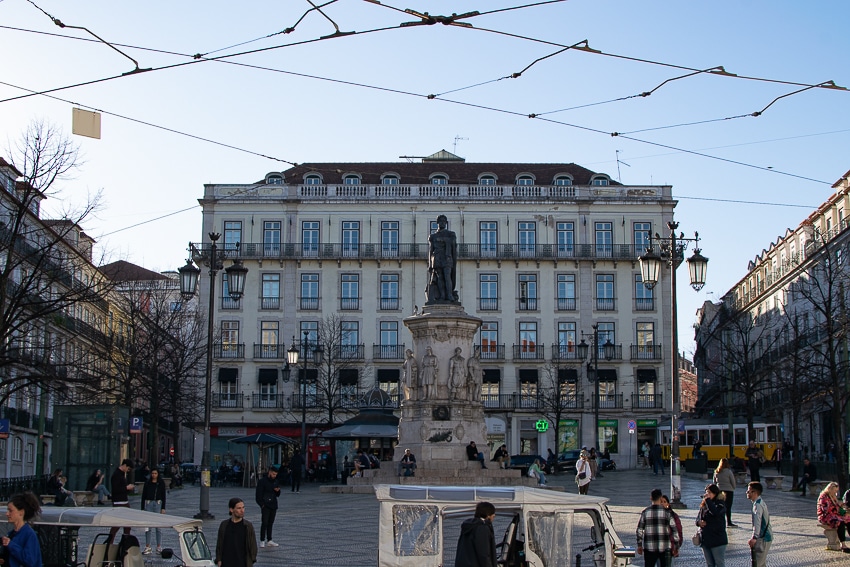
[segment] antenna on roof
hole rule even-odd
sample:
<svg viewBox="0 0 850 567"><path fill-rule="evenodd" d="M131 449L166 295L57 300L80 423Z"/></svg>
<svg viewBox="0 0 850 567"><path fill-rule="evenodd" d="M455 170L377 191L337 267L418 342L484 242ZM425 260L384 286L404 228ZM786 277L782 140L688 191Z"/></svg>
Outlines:
<svg viewBox="0 0 850 567"><path fill-rule="evenodd" d="M465 137L461 137L457 134L454 138L453 149L453 153L457 155L457 145L458 141L467 141L470 139Z"/></svg>
<svg viewBox="0 0 850 567"><path fill-rule="evenodd" d="M628 164L620 160L619 157L620 150L615 150L617 166L618 176L618 182L622 182L620 174L620 165L621 163L628 167L632 167Z"/></svg>

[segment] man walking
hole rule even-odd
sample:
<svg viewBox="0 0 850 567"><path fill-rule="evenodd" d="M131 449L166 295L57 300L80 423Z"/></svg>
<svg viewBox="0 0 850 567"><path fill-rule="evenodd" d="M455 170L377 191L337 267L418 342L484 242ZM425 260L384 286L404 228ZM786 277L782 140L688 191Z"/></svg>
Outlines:
<svg viewBox="0 0 850 567"><path fill-rule="evenodd" d="M462 524L456 552L455 567L497 567L497 562L494 532L492 522L495 517L495 506L488 502L479 502L476 506L474 518L466 520Z"/></svg>
<svg viewBox="0 0 850 567"><path fill-rule="evenodd" d="M669 558L673 548L679 548L681 543L674 517L661 503L663 495L661 489L654 489L651 493L651 505L642 511L636 530L637 548L637 555L644 555L645 567L669 567L670 563Z"/></svg>
<svg viewBox="0 0 850 567"><path fill-rule="evenodd" d="M752 535L748 543L751 549L752 567L766 567L766 556L773 540L768 509L766 504L761 497L764 488L760 482L749 482L746 493L747 498L753 502L752 513L752 520L753 530Z"/></svg>
<svg viewBox="0 0 850 567"><path fill-rule="evenodd" d="M300 450L296 449L290 460L291 488L291 492L296 493L300 493L300 487L302 476L302 471L304 467L304 460L300 453Z"/></svg>
<svg viewBox="0 0 850 567"><path fill-rule="evenodd" d="M255 495L256 502L261 508L260 548L267 547L276 547L280 545L272 540L272 530L278 506L278 499L280 495L280 488L276 480L279 470L275 467L271 467L268 472L267 476L260 479L257 484Z"/></svg>
<svg viewBox="0 0 850 567"><path fill-rule="evenodd" d="M804 458L803 463L803 475L798 485L801 490L801 496L806 496L806 486L817 478L817 471L815 465L811 463L808 458Z"/></svg>
<svg viewBox="0 0 850 567"><path fill-rule="evenodd" d="M659 471L663 474L662 448L660 443L656 443L650 451L649 456L650 461L652 465L653 471L655 475L659 475Z"/></svg>
<svg viewBox="0 0 850 567"><path fill-rule="evenodd" d="M230 517L221 523L218 532L215 551L215 562L218 567L252 567L257 557L257 548L255 532L252 523L244 519L245 507L243 500L236 498L231 498L228 504Z"/></svg>
<svg viewBox="0 0 850 567"><path fill-rule="evenodd" d="M755 442L751 440L744 456L747 458L747 463L750 473L750 480L754 482L760 481L760 470L761 462L763 458L763 454L760 449L756 446Z"/></svg>
<svg viewBox="0 0 850 567"><path fill-rule="evenodd" d="M127 477L127 473L133 468L133 462L129 459L124 459L111 477L112 499L113 507L129 507L129 492L134 489L134 485L130 483ZM111 527L108 542L112 542L120 527ZM129 535L131 531L130 527L126 527L122 529L125 535Z"/></svg>

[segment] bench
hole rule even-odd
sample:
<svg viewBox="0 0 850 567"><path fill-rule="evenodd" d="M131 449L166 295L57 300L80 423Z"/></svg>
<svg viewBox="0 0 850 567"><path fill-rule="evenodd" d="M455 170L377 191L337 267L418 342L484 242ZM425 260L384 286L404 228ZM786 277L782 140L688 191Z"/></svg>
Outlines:
<svg viewBox="0 0 850 567"><path fill-rule="evenodd" d="M806 488L809 492L811 494L817 497L824 488L828 485L830 481L822 480L815 480L807 483Z"/></svg>
<svg viewBox="0 0 850 567"><path fill-rule="evenodd" d="M764 478L766 482L767 488L776 489L782 490L782 484L785 476L769 476L765 475Z"/></svg>
<svg viewBox="0 0 850 567"><path fill-rule="evenodd" d="M97 499L97 493L92 491L73 491L72 496L76 506L95 506Z"/></svg>
<svg viewBox="0 0 850 567"><path fill-rule="evenodd" d="M737 472L733 474L735 474L736 482L738 486L743 486L747 484L747 473L745 472Z"/></svg>
<svg viewBox="0 0 850 567"><path fill-rule="evenodd" d="M827 550L840 551L841 549L841 543L838 537L837 528L833 528L825 524L820 524L819 522L818 526L823 530L826 537L828 541L827 546Z"/></svg>

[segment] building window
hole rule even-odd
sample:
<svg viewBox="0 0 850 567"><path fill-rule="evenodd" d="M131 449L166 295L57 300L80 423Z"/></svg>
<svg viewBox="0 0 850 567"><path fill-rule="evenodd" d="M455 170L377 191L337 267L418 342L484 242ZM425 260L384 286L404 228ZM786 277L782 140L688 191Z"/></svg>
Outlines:
<svg viewBox="0 0 850 567"><path fill-rule="evenodd" d="M591 181L591 185L596 186L608 186L610 182L608 178L606 177L594 177Z"/></svg>
<svg viewBox="0 0 850 567"><path fill-rule="evenodd" d="M399 390L399 370L395 369L380 369L378 372L378 387L387 393L394 400L398 400Z"/></svg>
<svg viewBox="0 0 850 567"><path fill-rule="evenodd" d="M349 174L343 177L343 185L359 185L361 181L359 175Z"/></svg>
<svg viewBox="0 0 850 567"><path fill-rule="evenodd" d="M262 351L261 358L282 358L284 353L278 352L278 345L280 344L279 325L278 321L261 321L261 347Z"/></svg>
<svg viewBox="0 0 850 567"><path fill-rule="evenodd" d="M223 320L220 327L221 347L221 358L239 358L239 346L240 342L239 335L239 321L227 320Z"/></svg>
<svg viewBox="0 0 850 567"><path fill-rule="evenodd" d="M557 247L557 253L559 257L573 257L574 255L575 237L574 222L558 222L556 225Z"/></svg>
<svg viewBox="0 0 850 567"><path fill-rule="evenodd" d="M536 222L518 222L518 230L519 252L521 256L533 256L535 252L536 238Z"/></svg>
<svg viewBox="0 0 850 567"><path fill-rule="evenodd" d="M360 221L342 221L342 252L344 257L355 257L359 255L360 233Z"/></svg>
<svg viewBox="0 0 850 567"><path fill-rule="evenodd" d="M25 462L29 463L33 463L34 457L34 443L27 443L25 453Z"/></svg>
<svg viewBox="0 0 850 567"><path fill-rule="evenodd" d="M382 359L397 359L401 358L402 354L399 349L398 322L394 321L382 321L380 324L380 354Z"/></svg>
<svg viewBox="0 0 850 567"><path fill-rule="evenodd" d="M527 175L520 175L516 181L516 185L521 186L530 186L534 185L534 180L531 176Z"/></svg>
<svg viewBox="0 0 850 567"><path fill-rule="evenodd" d="M0 439L0 460L6 461L7 457L7 440L5 439Z"/></svg>
<svg viewBox="0 0 850 567"><path fill-rule="evenodd" d="M651 223L647 222L635 222L633 225L633 239L635 247L634 255L643 255L650 245L651 231Z"/></svg>
<svg viewBox="0 0 850 567"><path fill-rule="evenodd" d="M557 310L562 311L568 310L571 311L576 309L576 295L575 274L557 274Z"/></svg>
<svg viewBox="0 0 850 567"><path fill-rule="evenodd" d="M448 183L448 178L444 175L433 175L430 180L432 185L447 185Z"/></svg>
<svg viewBox="0 0 850 567"><path fill-rule="evenodd" d="M281 221L265 221L263 224L263 255L267 257L277 257L280 255L281 233Z"/></svg>
<svg viewBox="0 0 850 567"><path fill-rule="evenodd" d="M479 290L480 294L479 301L479 310L484 311L491 311L499 309L499 303L498 274L479 274Z"/></svg>
<svg viewBox="0 0 850 567"><path fill-rule="evenodd" d="M654 310L654 302L653 289L648 288L643 282L641 274L634 274L635 311L650 311Z"/></svg>
<svg viewBox="0 0 850 567"><path fill-rule="evenodd" d="M301 321L299 327L299 333L298 340L303 341L305 331L307 334L307 339L310 345L315 346L318 344L318 333L319 325L317 321Z"/></svg>
<svg viewBox="0 0 850 567"><path fill-rule="evenodd" d="M224 250L238 250L239 245L242 241L242 223L239 221L224 221Z"/></svg>
<svg viewBox="0 0 850 567"><path fill-rule="evenodd" d="M320 223L317 221L303 221L302 224L301 234L302 246L302 255L307 256L314 257L318 256L320 239L319 227Z"/></svg>
<svg viewBox="0 0 850 567"><path fill-rule="evenodd" d="M636 325L636 336L637 358L646 359L650 359L654 358L654 323L650 322L638 322Z"/></svg>
<svg viewBox="0 0 850 567"><path fill-rule="evenodd" d="M322 177L316 174L311 174L304 177L305 185L322 185Z"/></svg>
<svg viewBox="0 0 850 567"><path fill-rule="evenodd" d="M276 273L264 273L262 276L262 288L261 309L280 309L280 274Z"/></svg>
<svg viewBox="0 0 850 567"><path fill-rule="evenodd" d="M538 309L537 278L537 274L518 274L518 281L519 292L518 299L518 311L535 311Z"/></svg>
<svg viewBox="0 0 850 567"><path fill-rule="evenodd" d="M558 354L560 359L576 359L576 322L558 322L558 342L559 352Z"/></svg>
<svg viewBox="0 0 850 567"><path fill-rule="evenodd" d="M301 273L301 293L300 308L304 310L315 310L319 309L319 273Z"/></svg>
<svg viewBox="0 0 850 567"><path fill-rule="evenodd" d="M219 407L226 408L235 408L237 407L239 392L238 382L235 380L231 381L219 381Z"/></svg>
<svg viewBox="0 0 850 567"><path fill-rule="evenodd" d="M499 329L498 322L488 321L484 321L480 328L480 336L479 347L481 359L495 359L499 358L498 354L499 338Z"/></svg>
<svg viewBox="0 0 850 567"><path fill-rule="evenodd" d="M494 408L500 407L499 401L500 391L500 381L487 381L486 378L482 385L481 401L485 407Z"/></svg>
<svg viewBox="0 0 850 567"><path fill-rule="evenodd" d="M614 274L596 274L596 309L602 311L612 311L615 309L614 286Z"/></svg>
<svg viewBox="0 0 850 567"><path fill-rule="evenodd" d="M399 275L396 273L381 273L380 278L380 310L397 310L399 307Z"/></svg>
<svg viewBox="0 0 850 567"><path fill-rule="evenodd" d="M597 329L599 341L599 344L597 345L598 351L597 357L601 360L605 359L604 345L609 341L614 345L616 345L615 329L615 323L606 323L600 322Z"/></svg>
<svg viewBox="0 0 850 567"><path fill-rule="evenodd" d="M520 358L535 358L537 351L537 322L520 322L519 325L520 352L521 353Z"/></svg>
<svg viewBox="0 0 850 567"><path fill-rule="evenodd" d="M526 408L536 408L538 393L538 373L536 369L520 369L519 374L521 407Z"/></svg>
<svg viewBox="0 0 850 567"><path fill-rule="evenodd" d="M399 223L396 221L381 221L381 253L383 257L397 257L399 250Z"/></svg>
<svg viewBox="0 0 850 567"><path fill-rule="evenodd" d="M613 247L613 226L611 222L595 222L595 238L596 256L601 257L608 258L612 257Z"/></svg>
<svg viewBox="0 0 850 567"><path fill-rule="evenodd" d="M23 453L23 440L19 437L13 437L12 456L12 461L22 461Z"/></svg>
<svg viewBox="0 0 850 567"><path fill-rule="evenodd" d="M566 176L559 176L554 179L553 185L558 186L568 186L572 185L572 179Z"/></svg>
<svg viewBox="0 0 850 567"><path fill-rule="evenodd" d="M276 407L277 391L277 383L276 382L261 382L259 385L261 407Z"/></svg>
<svg viewBox="0 0 850 567"><path fill-rule="evenodd" d="M483 221L479 223L479 232L480 254L487 257L495 257L497 254L497 247L498 243L497 238L497 223L490 221Z"/></svg>
<svg viewBox="0 0 850 567"><path fill-rule="evenodd" d="M341 274L340 278L341 282L340 309L345 310L356 310L360 308L359 303L359 274Z"/></svg>
<svg viewBox="0 0 850 567"><path fill-rule="evenodd" d="M267 184L274 185L282 185L283 183L283 179L281 176L277 175L272 175L267 178Z"/></svg>
<svg viewBox="0 0 850 567"><path fill-rule="evenodd" d="M359 322L351 321L342 321L340 329L340 358L346 359L351 358L359 358L359 349L360 345L359 332Z"/></svg>
<svg viewBox="0 0 850 567"><path fill-rule="evenodd" d="M491 186L496 185L496 180L495 176L491 175L484 175L479 178L478 184L481 185Z"/></svg>
<svg viewBox="0 0 850 567"><path fill-rule="evenodd" d="M383 185L398 185L401 179L396 175L384 175L381 181Z"/></svg>

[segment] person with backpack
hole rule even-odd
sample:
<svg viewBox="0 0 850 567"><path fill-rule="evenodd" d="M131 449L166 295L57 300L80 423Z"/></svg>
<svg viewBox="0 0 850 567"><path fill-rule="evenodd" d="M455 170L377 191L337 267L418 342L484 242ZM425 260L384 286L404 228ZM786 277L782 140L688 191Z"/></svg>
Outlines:
<svg viewBox="0 0 850 567"><path fill-rule="evenodd" d="M165 514L166 500L166 488L164 480L160 477L160 473L159 469L155 468L151 470L150 476L145 481L142 489L141 502L141 509L150 512ZM151 528L146 528L145 532L146 546L142 553L145 555L151 554ZM156 549L158 553L162 553L162 536L160 528L154 528L156 539Z"/></svg>

